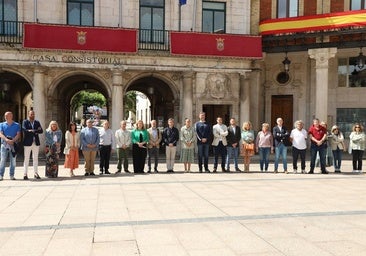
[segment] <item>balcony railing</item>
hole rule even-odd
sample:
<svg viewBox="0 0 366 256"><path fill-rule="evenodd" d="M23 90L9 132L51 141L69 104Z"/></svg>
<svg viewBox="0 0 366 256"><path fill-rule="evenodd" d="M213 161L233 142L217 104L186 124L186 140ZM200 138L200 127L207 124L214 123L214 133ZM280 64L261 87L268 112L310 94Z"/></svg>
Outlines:
<svg viewBox="0 0 366 256"><path fill-rule="evenodd" d="M24 22L12 21L6 21L0 20L0 43L13 44L22 44L23 42L23 26Z"/></svg>
<svg viewBox="0 0 366 256"><path fill-rule="evenodd" d="M169 51L170 49L169 35L169 31L163 30L141 29L139 31L139 50L143 50L164 51Z"/></svg>

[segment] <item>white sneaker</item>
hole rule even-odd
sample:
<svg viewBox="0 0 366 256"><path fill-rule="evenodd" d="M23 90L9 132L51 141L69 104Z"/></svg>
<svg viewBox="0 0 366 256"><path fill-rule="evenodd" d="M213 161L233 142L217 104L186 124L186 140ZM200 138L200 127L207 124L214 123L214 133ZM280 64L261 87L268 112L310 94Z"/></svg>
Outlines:
<svg viewBox="0 0 366 256"><path fill-rule="evenodd" d="M354 170L351 172L356 173L358 172L358 170Z"/></svg>

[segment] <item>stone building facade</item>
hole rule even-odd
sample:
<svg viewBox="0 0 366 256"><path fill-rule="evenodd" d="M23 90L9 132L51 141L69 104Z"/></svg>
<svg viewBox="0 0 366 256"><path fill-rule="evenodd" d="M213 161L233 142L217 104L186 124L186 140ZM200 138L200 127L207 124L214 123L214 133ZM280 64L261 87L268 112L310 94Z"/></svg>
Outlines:
<svg viewBox="0 0 366 256"><path fill-rule="evenodd" d="M161 50L158 45L143 41L144 36L142 28L145 24L152 26L151 22L161 19L163 24L157 23L168 36L165 40L169 41L170 31L179 31L201 36L212 35L204 33L203 8L212 13L217 12L215 3L222 4L223 8L218 10L224 14L224 23L218 34L218 40L226 35L251 35L252 20L251 5L250 1L189 1L184 5L179 6L179 1L149 0L136 1L132 0L49 1L45 0L13 1L14 6L3 6L14 13L11 28L3 27L1 39L3 43L0 47L0 86L3 90L0 106L0 115L9 110L14 112L15 119L19 122L27 116L27 111L33 108L45 128L51 120L57 120L64 131L72 117L70 103L73 96L82 90L97 91L103 94L107 100L108 116L113 129L117 129L121 120L125 119L123 97L128 90L135 90L144 93L151 102L151 117L165 121L172 116L179 125L187 117L195 121L200 111L206 111L210 121L214 122L217 116L221 115L228 121L230 117L236 117L241 122L251 119L256 124L261 122L263 118L260 105L263 100L263 92L260 79L260 64L261 54L255 57L249 56L221 55L215 56L195 54L172 54L169 48L172 42L158 41L160 45L169 47ZM111 52L99 45L97 50L80 50L64 47L63 40L69 40L66 36L58 42L54 42L59 35L57 31L70 27L82 31L88 28L75 23L72 4L85 11L88 18L78 17L93 28L101 27L113 30L132 29L137 31L137 50L133 52ZM84 33L84 38L78 34L77 45L90 43L91 32ZM229 39L217 43L217 49L223 53ZM27 32L28 27L24 24L35 25L38 34ZM187 41L189 47L205 43L194 41ZM43 31L42 25L54 26L47 33ZM91 9L82 7L83 2L91 2ZM151 21L144 20L146 12L150 12ZM57 43L61 48L51 48ZM150 27L148 32L153 32L154 28ZM155 12L156 8L163 12Z"/></svg>

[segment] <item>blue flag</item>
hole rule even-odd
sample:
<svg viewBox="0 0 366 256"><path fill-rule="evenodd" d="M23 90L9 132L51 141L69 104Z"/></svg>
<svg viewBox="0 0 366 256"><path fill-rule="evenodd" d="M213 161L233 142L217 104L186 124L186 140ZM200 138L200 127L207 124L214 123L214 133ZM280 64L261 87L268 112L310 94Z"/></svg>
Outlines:
<svg viewBox="0 0 366 256"><path fill-rule="evenodd" d="M186 4L186 0L179 0L179 4L181 5L185 5Z"/></svg>

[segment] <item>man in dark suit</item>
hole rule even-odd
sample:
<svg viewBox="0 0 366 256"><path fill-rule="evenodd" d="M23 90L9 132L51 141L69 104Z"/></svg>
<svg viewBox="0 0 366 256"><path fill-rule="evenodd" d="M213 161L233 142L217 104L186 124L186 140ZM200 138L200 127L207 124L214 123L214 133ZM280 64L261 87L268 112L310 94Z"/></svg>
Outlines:
<svg viewBox="0 0 366 256"><path fill-rule="evenodd" d="M34 172L34 178L40 179L38 172L38 158L40 142L39 138L39 134L42 134L43 132L42 126L38 120L35 120L35 113L32 109L28 113L28 119L23 120L22 127L23 134L24 136L23 140L24 152L24 180L28 180L28 168L30 155L32 151L33 164Z"/></svg>
<svg viewBox="0 0 366 256"><path fill-rule="evenodd" d="M236 121L234 117L230 119L230 124L228 127L228 134L226 138L227 140L227 153L226 166L226 170L230 171L230 159L233 158L234 160L235 171L240 172L242 172L241 171L238 166L238 158L240 147L241 134L241 130L239 126L236 125Z"/></svg>
<svg viewBox="0 0 366 256"><path fill-rule="evenodd" d="M278 125L273 128L273 134L275 150L275 164L274 173L278 173L278 169L279 159L281 155L282 157L284 171L284 173L288 174L287 167L287 142L289 139L290 134L288 130L283 126L283 119L278 117L276 121Z"/></svg>

